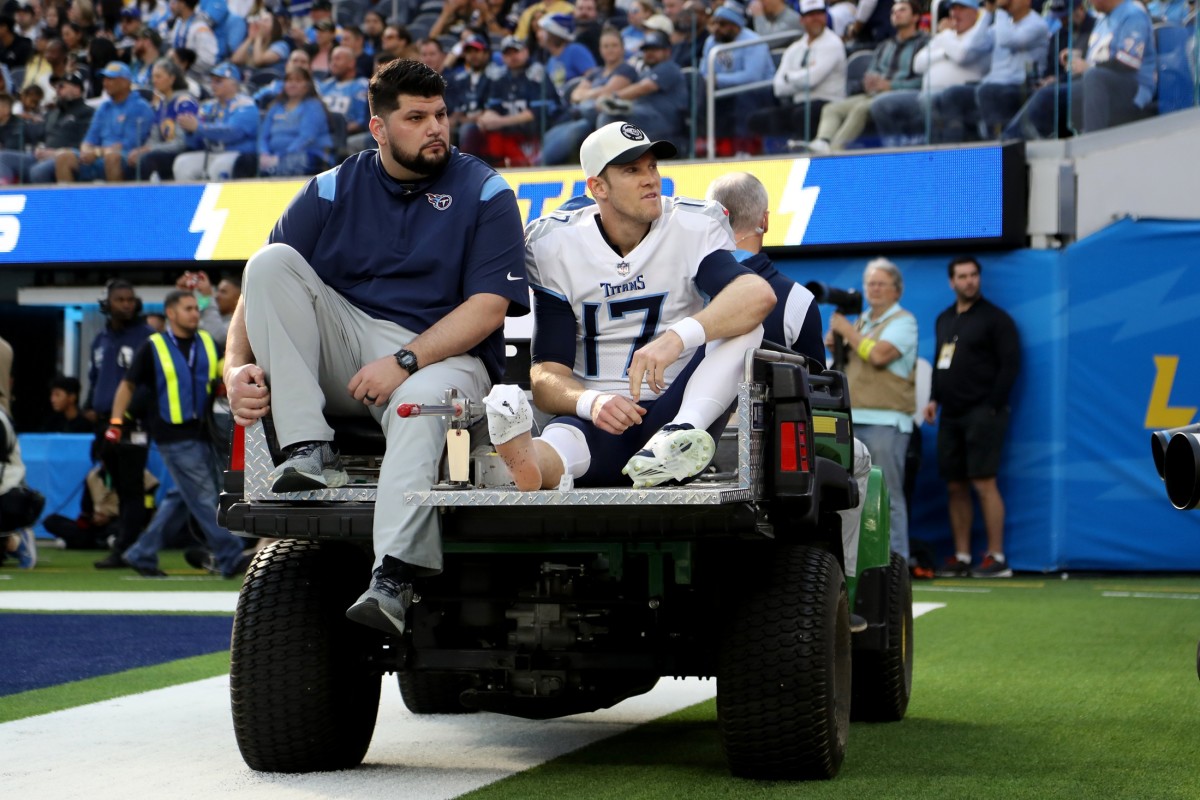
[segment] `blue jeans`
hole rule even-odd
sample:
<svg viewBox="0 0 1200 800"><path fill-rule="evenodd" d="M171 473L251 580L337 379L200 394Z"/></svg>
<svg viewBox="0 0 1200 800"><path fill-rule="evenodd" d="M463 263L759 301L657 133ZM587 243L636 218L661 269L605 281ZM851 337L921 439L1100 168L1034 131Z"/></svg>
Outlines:
<svg viewBox="0 0 1200 800"><path fill-rule="evenodd" d="M934 95L913 90L895 90L878 95L871 101L870 114L880 138L885 146L893 147L927 141L927 111L929 107L928 98Z"/></svg>
<svg viewBox="0 0 1200 800"><path fill-rule="evenodd" d="M541 164L547 166L567 164L573 160L577 162L582 141L595 129L595 119L583 118L560 123L547 130L543 138L541 157Z"/></svg>
<svg viewBox="0 0 1200 800"><path fill-rule="evenodd" d="M122 556L129 565L141 568L153 568L158 566L158 554L162 547L165 534L175 530L188 512L198 521L222 575L235 576L244 545L244 541L216 523L216 512L219 501L217 466L212 448L206 441L186 440L181 442L158 443L159 452L178 489L178 493L169 493L151 523L132 546Z"/></svg>
<svg viewBox="0 0 1200 800"><path fill-rule="evenodd" d="M872 465L880 467L890 496L890 538L891 550L908 559L909 551L907 508L904 495L905 467L910 433L902 433L897 427L882 425L854 425L854 434L867 448L871 456Z"/></svg>

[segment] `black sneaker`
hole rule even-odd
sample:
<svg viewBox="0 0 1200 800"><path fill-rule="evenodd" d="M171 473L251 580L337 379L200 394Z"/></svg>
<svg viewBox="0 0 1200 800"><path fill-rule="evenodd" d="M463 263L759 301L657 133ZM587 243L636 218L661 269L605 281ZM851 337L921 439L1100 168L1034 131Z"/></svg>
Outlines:
<svg viewBox="0 0 1200 800"><path fill-rule="evenodd" d="M184 552L184 557L189 566L195 569L204 571L210 574L219 574L212 552L206 547L197 545L186 548Z"/></svg>
<svg viewBox="0 0 1200 800"><path fill-rule="evenodd" d="M402 635L405 629L405 618L408 610L412 604L414 592L412 583L400 577L394 565L398 561L386 555L384 565L374 570L370 586L346 612L348 619L391 635Z"/></svg>
<svg viewBox="0 0 1200 800"><path fill-rule="evenodd" d="M989 553L984 558L979 567L972 570L971 575L978 578L1005 578L1012 577L1013 573L1006 560L1002 557L998 557Z"/></svg>
<svg viewBox="0 0 1200 800"><path fill-rule="evenodd" d="M330 488L338 488L347 484L348 476L342 465L339 455L328 442L309 441L297 444L292 447L286 460L273 470L269 478L272 482L271 492L276 493L315 490Z"/></svg>
<svg viewBox="0 0 1200 800"><path fill-rule="evenodd" d="M964 560L960 559L956 556L950 556L946 560L943 566L935 571L935 576L945 578L964 578L972 576L971 564L969 560Z"/></svg>
<svg viewBox="0 0 1200 800"><path fill-rule="evenodd" d="M93 563L94 568L102 570L109 569L123 569L129 567L122 558L120 553L113 551L103 558Z"/></svg>

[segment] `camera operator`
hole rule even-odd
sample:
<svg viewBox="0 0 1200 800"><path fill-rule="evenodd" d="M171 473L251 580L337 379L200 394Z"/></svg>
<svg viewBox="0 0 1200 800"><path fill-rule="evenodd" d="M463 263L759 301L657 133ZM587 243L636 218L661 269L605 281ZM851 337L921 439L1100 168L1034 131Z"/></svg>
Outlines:
<svg viewBox="0 0 1200 800"><path fill-rule="evenodd" d="M898 304L903 291L903 277L898 267L884 257L869 262L864 272L865 295L869 308L853 325L840 311L832 314L827 342L832 349L833 334L840 336L845 342L844 364L853 402L852 418L855 436L867 446L873 463L882 469L890 498L891 526L891 550L909 560L907 509L904 497L905 463L916 410L915 376L918 336L916 318Z"/></svg>

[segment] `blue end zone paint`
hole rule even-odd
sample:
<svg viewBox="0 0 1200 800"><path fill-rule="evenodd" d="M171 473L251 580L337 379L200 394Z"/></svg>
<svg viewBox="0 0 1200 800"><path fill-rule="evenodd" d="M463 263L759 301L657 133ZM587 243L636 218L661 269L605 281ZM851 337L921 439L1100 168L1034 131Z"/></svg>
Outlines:
<svg viewBox="0 0 1200 800"><path fill-rule="evenodd" d="M0 640L3 644L4 679L0 686L2 696L229 649L233 620L227 616L182 616L50 614L0 614Z"/></svg>

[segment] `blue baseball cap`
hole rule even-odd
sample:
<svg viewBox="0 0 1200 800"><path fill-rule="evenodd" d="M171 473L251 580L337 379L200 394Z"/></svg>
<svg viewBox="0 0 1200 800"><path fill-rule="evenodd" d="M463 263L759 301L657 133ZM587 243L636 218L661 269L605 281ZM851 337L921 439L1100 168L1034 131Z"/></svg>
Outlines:
<svg viewBox="0 0 1200 800"><path fill-rule="evenodd" d="M951 0L950 6L959 5L977 10L980 6L979 0Z"/></svg>
<svg viewBox="0 0 1200 800"><path fill-rule="evenodd" d="M239 68L235 65L228 62L222 62L214 67L209 74L216 77L231 79L241 82L241 74Z"/></svg>
<svg viewBox="0 0 1200 800"><path fill-rule="evenodd" d="M134 6L122 8L119 15L121 19L131 19L140 20L142 15L140 9Z"/></svg>
<svg viewBox="0 0 1200 800"><path fill-rule="evenodd" d="M564 40L571 41L575 39L575 20L572 14L563 13L561 14L548 15L541 17L538 23L539 27L551 34Z"/></svg>
<svg viewBox="0 0 1200 800"><path fill-rule="evenodd" d="M513 35L512 35L504 37L501 43L501 51L507 51L511 49L522 50L526 49L525 41Z"/></svg>
<svg viewBox="0 0 1200 800"><path fill-rule="evenodd" d="M732 0L728 0L724 4L717 9L712 15L714 19L721 19L739 26L740 27L745 27L745 20L744 7L740 4Z"/></svg>
<svg viewBox="0 0 1200 800"><path fill-rule="evenodd" d="M98 73L105 78L122 78L132 82L133 76L130 67L122 62L114 60L110 62Z"/></svg>

